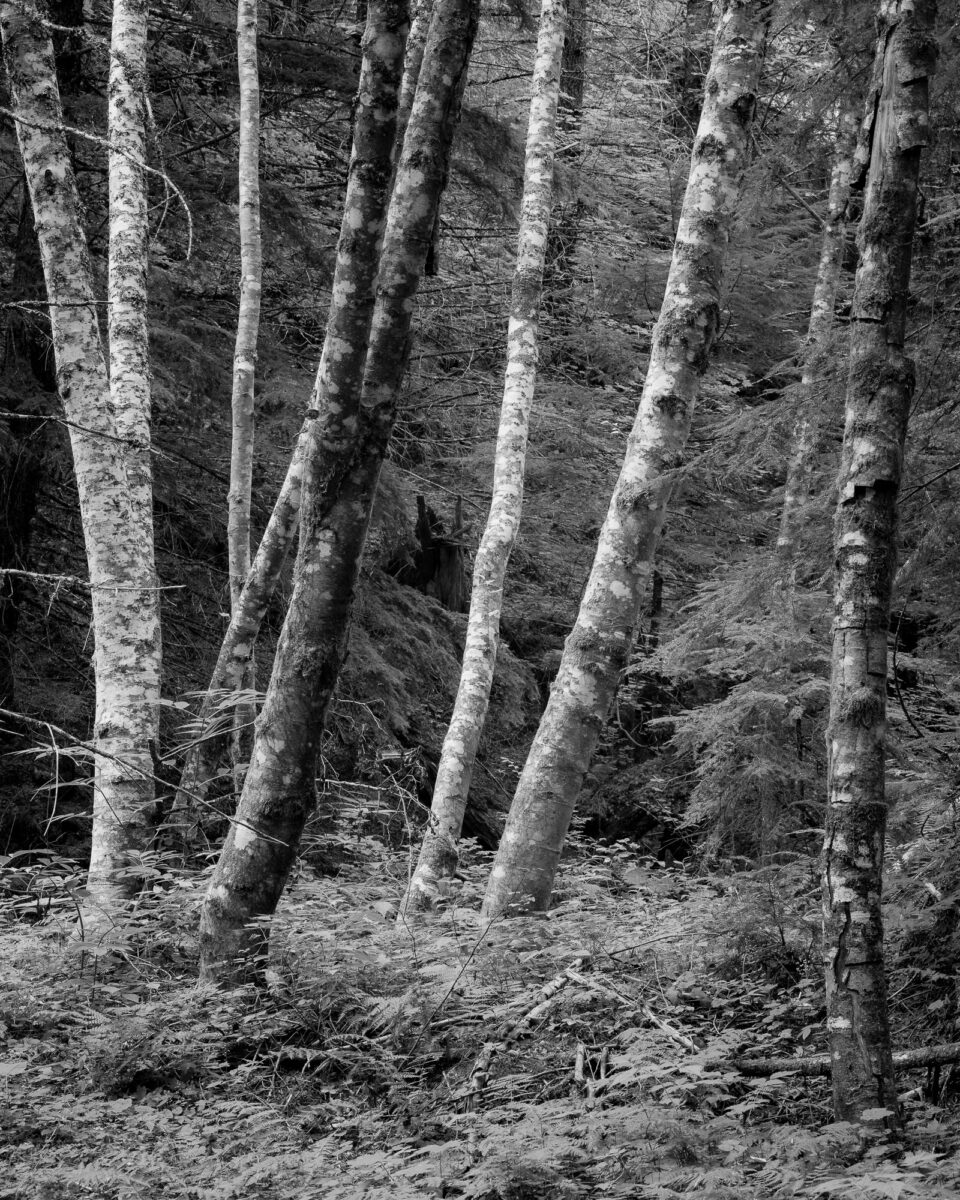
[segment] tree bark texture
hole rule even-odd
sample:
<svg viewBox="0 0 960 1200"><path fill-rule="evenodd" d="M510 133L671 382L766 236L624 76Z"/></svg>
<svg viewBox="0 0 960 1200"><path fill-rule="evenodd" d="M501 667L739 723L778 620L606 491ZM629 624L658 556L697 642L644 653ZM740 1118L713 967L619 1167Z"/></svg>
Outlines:
<svg viewBox="0 0 960 1200"><path fill-rule="evenodd" d="M818 392L828 357L847 228L854 154L863 106L863 88L852 84L842 100L819 261L807 331L802 351L801 377L798 398L799 413L796 421L785 483L784 500L777 543L783 585L788 593L794 590L799 559L805 504L810 499L812 476L820 424ZM859 76L852 71L854 81Z"/></svg>
<svg viewBox="0 0 960 1200"><path fill-rule="evenodd" d="M232 828L208 892L201 924L202 971L206 978L227 984L257 975L266 955L268 930L265 920L273 913L292 864L300 834L314 802L316 762L326 713L345 653L359 565L383 460L395 420L399 393L407 358L414 297L422 275L451 150L461 88L477 27L479 0L439 0L433 15L411 119L390 201L359 409L346 407L347 393L356 387L355 376L328 382L318 398L321 408L305 458L301 537L293 589L258 730L257 744L237 815L242 824Z"/></svg>
<svg viewBox="0 0 960 1200"><path fill-rule="evenodd" d="M555 207L548 231L543 274L543 305L556 318L570 320L574 281L576 248L579 238L583 203L579 195L579 176L582 141L581 133L586 67L587 0L569 0L560 72L560 90L558 102L556 163L570 171L573 195L570 200Z"/></svg>
<svg viewBox="0 0 960 1200"><path fill-rule="evenodd" d="M373 345L378 273L382 282L389 248L381 245L392 173L392 156L408 19L407 0L379 0L369 4L350 174L333 285L327 333L308 419L301 437L302 475L301 537L292 594L258 728L255 748L238 809L238 825L232 826L205 899L201 922L201 969L206 978L228 983L259 974L267 948L267 930L248 923L272 915L284 886L304 824L314 802L314 773L326 709L345 646L346 627L366 521L350 522L345 541L323 523L339 495L362 440L363 413L361 403L369 343ZM406 195L413 181L398 178L393 197ZM334 624L324 624L332 606Z"/></svg>
<svg viewBox="0 0 960 1200"><path fill-rule="evenodd" d="M539 316L552 196L561 62L566 21L565 0L543 0L534 68L526 147L523 197L507 339L507 363L496 450L490 510L474 563L472 592L460 682L454 708L441 753L427 832L399 916L431 907L438 894L438 879L451 876L458 860L456 844L460 836L478 747L486 718L498 650L505 573L521 520L525 461L530 415L536 387Z"/></svg>
<svg viewBox="0 0 960 1200"><path fill-rule="evenodd" d="M97 695L94 738L98 752L94 781L94 824L89 889L90 908L108 910L135 892L139 883L130 869L132 855L149 845L154 792L150 746L156 728L159 652L159 620L152 559L152 513L143 505L143 427L140 415L132 412L115 417L99 327L77 191L65 137L51 42L35 3L0 3L0 24L18 135L44 269L59 390L70 430L92 597ZM137 283L131 282L131 307L138 307ZM139 405L142 395L134 382L131 406Z"/></svg>
<svg viewBox="0 0 960 1200"><path fill-rule="evenodd" d="M237 19L238 75L240 102L238 168L240 265L241 275L238 320L233 361L231 462L227 530L231 617L236 611L251 564L250 528L255 427L254 404L256 363L262 289L262 257L259 172L260 107L257 34L258 0L238 0ZM251 701L238 706L235 713L239 727L251 724L256 711ZM240 684L247 693L253 692L255 659L252 650Z"/></svg>
<svg viewBox="0 0 960 1200"><path fill-rule="evenodd" d="M835 606L828 743L828 804L823 864L824 945L828 1031L835 1111L839 1119L859 1121L867 1109L888 1108L891 1127L900 1123L888 1026L881 904L881 879L886 817L884 758L889 607L896 557L897 502L908 414L914 387L913 366L903 350L921 151L929 141L928 81L935 65L934 0L881 0L872 93L858 159L866 174L864 208L858 239L860 254L851 319L851 341L845 424L835 523Z"/></svg>
<svg viewBox="0 0 960 1200"><path fill-rule="evenodd" d="M601 534L589 581L544 714L517 787L485 894L483 913L488 920L513 905L546 909L562 847L581 785L633 643L642 597L690 426L700 378L705 370L720 317L719 291L725 253L738 203L771 7L756 0L725 0L721 7L710 71L662 309L652 337L650 362L638 412Z"/></svg>
<svg viewBox="0 0 960 1200"><path fill-rule="evenodd" d="M394 156L395 162L399 161L417 87L433 10L434 0L416 0L406 47L404 69L398 105L397 122Z"/></svg>

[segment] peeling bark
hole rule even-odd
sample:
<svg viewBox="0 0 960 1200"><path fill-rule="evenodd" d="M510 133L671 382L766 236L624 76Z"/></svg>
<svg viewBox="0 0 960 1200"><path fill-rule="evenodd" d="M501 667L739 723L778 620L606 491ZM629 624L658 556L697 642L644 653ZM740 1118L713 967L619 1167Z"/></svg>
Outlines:
<svg viewBox="0 0 960 1200"><path fill-rule="evenodd" d="M837 1119L861 1121L864 1111L886 1107L891 1129L901 1124L889 1035L881 905L882 866L886 815L884 757L889 606L896 561L897 504L908 415L914 388L913 365L903 351L921 153L929 138L928 84L936 56L932 35L937 5L931 0L881 0L873 88L858 156L865 178L864 210L858 239L861 254L851 315L851 341L844 434L835 525L835 611L828 746L828 803L823 863L824 946L828 1036Z"/></svg>
<svg viewBox="0 0 960 1200"><path fill-rule="evenodd" d="M303 826L314 802L316 761L327 708L343 657L359 562L406 357L413 296L420 279L452 133L452 98L472 43L475 19L464 28L461 0L447 0L435 12L421 81L390 205L377 276L377 255L390 176L407 17L403 0L370 2L351 175L357 202L346 203L331 302L331 315L315 391L314 410L304 441L302 528L293 589L258 730L257 742L237 814L243 824L232 827L205 900L201 924L201 968L206 978L227 984L258 975L267 951L266 919L273 913L290 869ZM381 216L357 221L359 203L369 204L375 195Z"/></svg>
<svg viewBox="0 0 960 1200"><path fill-rule="evenodd" d="M543 0L534 68L525 160L524 188L507 339L507 364L496 451L491 506L474 564L472 593L459 689L441 753L428 828L399 916L430 908L438 893L438 880L451 875L458 860L456 845L461 832L476 755L486 718L500 638L500 623L505 573L520 524L529 419L536 387L539 316L552 195L560 78L566 20L565 0Z"/></svg>
<svg viewBox="0 0 960 1200"><path fill-rule="evenodd" d="M700 378L705 370L720 316L719 291L724 257L738 203L771 7L755 0L723 0L712 60L663 306L653 335L650 361L640 406L600 538L587 588L541 723L520 779L486 891L482 913L487 920L515 905L544 909L548 904L558 860L581 785L634 640L642 597L689 430Z"/></svg>
<svg viewBox="0 0 960 1200"><path fill-rule="evenodd" d="M58 386L70 432L91 587L97 691L94 738L97 751L94 781L94 820L89 892L91 915L108 911L136 892L135 854L149 846L154 795L151 743L156 731L159 672L159 624L152 556L152 511L147 502L149 459L148 391L140 332L142 248L136 160L132 173L111 170L111 210L117 187L116 216L111 218L111 320L117 334L117 375L112 390L96 318L96 298L80 218L80 204L65 136L52 47L36 3L0 2L0 24L20 147L33 208L48 297ZM137 137L137 14L122 7L110 86L110 120L120 144L134 145Z"/></svg>

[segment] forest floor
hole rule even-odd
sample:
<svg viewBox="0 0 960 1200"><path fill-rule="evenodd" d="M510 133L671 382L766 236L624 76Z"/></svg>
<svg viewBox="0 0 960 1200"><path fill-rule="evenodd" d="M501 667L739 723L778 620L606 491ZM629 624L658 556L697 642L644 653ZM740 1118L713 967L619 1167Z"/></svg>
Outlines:
<svg viewBox="0 0 960 1200"><path fill-rule="evenodd" d="M702 878L639 860L630 847L580 847L564 860L558 903L548 914L510 918L480 929L476 914L489 856L473 851L444 909L412 928L393 920L409 858L359 836L334 877L303 870L286 896L274 930L274 959L267 989L223 994L197 985L194 931L205 877L159 868L151 892L97 954L68 937L71 923L66 865L52 861L46 870L52 910L41 923L25 923L23 897L0 928L0 1144L7 1166L0 1179L0 1200L149 1197L153 1200L465 1197L474 1200L565 1200L580 1197L753 1197L934 1198L960 1195L960 1111L925 1100L934 1085L925 1073L901 1080L910 1124L903 1144L831 1120L828 1081L789 1073L747 1078L728 1062L733 1054L807 1055L822 1052L822 987L816 960L817 888L810 869ZM908 1015L893 1013L899 1040L908 1038Z"/></svg>

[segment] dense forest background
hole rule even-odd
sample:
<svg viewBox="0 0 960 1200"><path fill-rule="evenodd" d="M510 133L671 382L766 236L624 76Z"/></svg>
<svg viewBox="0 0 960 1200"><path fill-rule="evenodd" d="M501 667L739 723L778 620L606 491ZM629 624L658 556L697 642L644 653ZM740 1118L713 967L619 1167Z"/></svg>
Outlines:
<svg viewBox="0 0 960 1200"><path fill-rule="evenodd" d="M818 433L795 589L785 604L776 544L801 391L798 383L835 140L830 114L873 60L872 6L799 1L777 7L724 292L722 319L636 645L585 788L550 919L519 918L479 933L467 920L577 609L642 385L675 235L714 29L709 2L589 3L582 110L561 129L540 347L521 531L508 570L495 686L466 820L467 849L444 906L416 935L391 924L422 826L458 681L466 619L463 587L489 503L537 16L519 3L485 9L470 69L433 262L419 292L409 369L366 549L349 648L324 740L319 804L307 827L268 993L215 997L193 989L196 905L237 795L234 771L221 774L190 855L168 838L165 819L228 616L226 505L238 277L235 12L219 2L150 7L150 321L156 538L165 654L155 846L141 861L146 897L98 952L62 946L88 854L93 683L86 565L68 442L50 362L43 285L13 125L0 116L0 276L5 282L0 400L0 618L0 883L9 917L0 1022L9 1057L0 1079L17 1098L5 1135L24 1173L4 1196L178 1196L291 1195L645 1196L952 1195L955 1182L957 1068L928 1067L907 1085L918 1114L907 1159L830 1119L818 1081L779 1075L746 1081L728 1062L744 1043L771 1056L814 1047L820 1032L817 866L825 791L833 513L856 248L850 228L836 319L808 416ZM887 930L895 1041L900 1050L956 1039L958 924L956 719L960 711L956 383L960 369L958 34L954 4L941 2L933 110L937 139L925 157L907 342L918 372L902 495L899 565L890 627ZM326 323L359 68L362 14L331 3L264 4L260 24L264 286L256 387L255 525L265 526L309 399ZM105 72L108 5L53 5L61 89L95 277L104 286L106 222ZM530 1032L509 1072L488 1084L486 1118L456 1103L494 1027L504 1058ZM291 584L284 580L258 646L257 687L265 687Z"/></svg>

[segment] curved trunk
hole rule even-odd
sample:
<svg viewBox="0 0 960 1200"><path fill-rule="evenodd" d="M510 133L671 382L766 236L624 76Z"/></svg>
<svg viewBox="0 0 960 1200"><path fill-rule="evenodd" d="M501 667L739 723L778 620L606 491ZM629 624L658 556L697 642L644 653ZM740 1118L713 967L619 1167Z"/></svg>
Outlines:
<svg viewBox="0 0 960 1200"><path fill-rule="evenodd" d="M457 862L456 844L460 836L475 759L487 712L497 655L505 573L520 524L529 418L536 386L539 313L552 193L561 58L564 46L565 0L544 0L541 13L526 145L524 189L508 331L506 375L497 442L491 507L474 564L472 593L460 683L451 720L444 740L433 796L430 823L401 910L401 920L409 912L430 908L438 893L438 879L451 876Z"/></svg>
<svg viewBox="0 0 960 1200"><path fill-rule="evenodd" d="M634 639L640 604L689 430L700 377L705 371L720 315L719 293L724 257L738 203L771 7L756 0L723 0L711 66L664 301L652 339L650 363L638 413L600 537L598 549L574 629L567 641L558 674L519 782L487 887L482 913L488 919L514 905L547 908L562 846L582 783Z"/></svg>
<svg viewBox="0 0 960 1200"><path fill-rule="evenodd" d="M851 315L851 339L845 425L835 521L835 609L828 744L828 796L823 867L824 949L828 1030L835 1111L839 1120L864 1121L864 1112L886 1108L889 1127L901 1124L888 1027L881 898L885 822L884 753L890 596L896 561L897 502L907 422L914 389L913 365L903 351L921 153L929 138L928 80L935 66L936 49L932 37L936 8L932 0L881 0L870 120L860 146L867 156L864 207L858 240L861 253Z"/></svg>
<svg viewBox="0 0 960 1200"><path fill-rule="evenodd" d="M154 794L151 742L156 730L159 671L159 628L152 556L152 513L146 505L149 436L139 319L141 276L136 259L144 244L138 230L137 170L123 183L122 209L111 229L113 281L110 297L117 302L118 372L114 395L120 408L115 419L99 327L77 191L65 138L52 47L34 2L0 3L0 25L22 157L33 208L48 297L58 386L70 432L91 587L97 692L94 740L98 751L94 782L95 804L90 883L91 907L107 910L136 891L135 854L150 844ZM111 74L111 120L122 145L136 141L136 83L118 81L119 71ZM121 22L122 36L140 37Z"/></svg>

